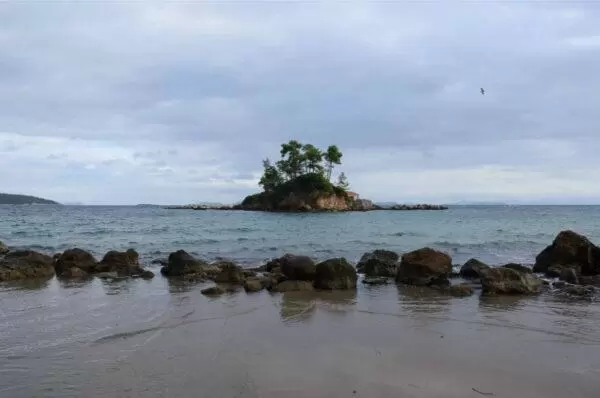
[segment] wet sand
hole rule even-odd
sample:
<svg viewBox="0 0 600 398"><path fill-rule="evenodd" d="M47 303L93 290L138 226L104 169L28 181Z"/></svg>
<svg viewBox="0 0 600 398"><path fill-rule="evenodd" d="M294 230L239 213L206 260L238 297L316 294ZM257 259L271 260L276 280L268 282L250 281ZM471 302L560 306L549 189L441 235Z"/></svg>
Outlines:
<svg viewBox="0 0 600 398"><path fill-rule="evenodd" d="M157 278L151 281L131 280L115 282L61 283L55 280L39 285L0 286L0 396L5 397L299 397L521 397L597 397L600 390L600 304L591 302L560 299L548 294L533 298L451 298L428 290L390 285L378 287L360 286L357 292L271 294L265 291L254 294L240 292L210 299L199 294L204 284L184 284Z"/></svg>

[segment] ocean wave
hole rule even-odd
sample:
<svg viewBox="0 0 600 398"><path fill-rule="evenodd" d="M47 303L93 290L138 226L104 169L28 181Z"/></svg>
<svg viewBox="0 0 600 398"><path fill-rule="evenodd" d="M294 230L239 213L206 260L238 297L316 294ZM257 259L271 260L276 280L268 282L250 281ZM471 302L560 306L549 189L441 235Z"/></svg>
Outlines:
<svg viewBox="0 0 600 398"><path fill-rule="evenodd" d="M398 232L387 234L380 234L383 236L395 236L399 237L403 236L414 237L422 237L427 235L425 235L420 233L407 231L409 232Z"/></svg>

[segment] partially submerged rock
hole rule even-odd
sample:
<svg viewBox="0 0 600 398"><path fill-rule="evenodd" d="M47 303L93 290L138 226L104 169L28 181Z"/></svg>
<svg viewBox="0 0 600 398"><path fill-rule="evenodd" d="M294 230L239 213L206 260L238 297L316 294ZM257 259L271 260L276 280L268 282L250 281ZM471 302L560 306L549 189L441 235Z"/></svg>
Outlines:
<svg viewBox="0 0 600 398"><path fill-rule="evenodd" d="M256 278L257 279L247 279L244 283L244 290L247 292L256 292L260 291L265 288L266 284L266 280L264 280Z"/></svg>
<svg viewBox="0 0 600 398"><path fill-rule="evenodd" d="M561 292L570 296L573 296L589 298L594 296L597 290L592 286L570 285L565 285L561 290Z"/></svg>
<svg viewBox="0 0 600 398"><path fill-rule="evenodd" d="M449 294L455 297L466 297L470 296L474 294L474 290L472 286L464 284L459 284L461 285L453 285L447 288L446 289Z"/></svg>
<svg viewBox="0 0 600 398"><path fill-rule="evenodd" d="M515 263L510 263L503 265L502 268L506 268L515 270L515 271L527 273L531 273L533 272L532 269L521 264Z"/></svg>
<svg viewBox="0 0 600 398"><path fill-rule="evenodd" d="M468 279L473 279L480 278L483 273L491 267L475 258L472 258L465 263L461 268L459 273L461 277Z"/></svg>
<svg viewBox="0 0 600 398"><path fill-rule="evenodd" d="M11 251L2 259L0 259L0 281L6 281L39 278L51 278L55 273L52 257L30 250Z"/></svg>
<svg viewBox="0 0 600 398"><path fill-rule="evenodd" d="M244 284L245 279L244 270L240 267L232 263L223 262L220 266L221 270L214 279L216 283L223 283L234 284L239 285Z"/></svg>
<svg viewBox="0 0 600 398"><path fill-rule="evenodd" d="M592 243L584 236L569 230L559 232L551 245L538 254L533 271L536 272L541 272L558 276L563 268L572 268L578 270L583 275L596 275L600 274L600 248Z"/></svg>
<svg viewBox="0 0 600 398"><path fill-rule="evenodd" d="M481 279L482 285L482 293L492 295L496 294L517 295L521 295L536 294L540 292L543 284L541 279L532 273L527 273L516 271L512 269L499 267L501 268L491 268L484 273Z"/></svg>
<svg viewBox="0 0 600 398"><path fill-rule="evenodd" d="M295 281L287 280L280 283L268 287L269 290L273 292L282 292L303 291L313 291L315 286L309 281Z"/></svg>
<svg viewBox="0 0 600 398"><path fill-rule="evenodd" d="M374 276L393 277L396 275L399 257L399 255L392 251L378 249L372 252L364 253L356 267L357 271L363 273L367 276Z"/></svg>
<svg viewBox="0 0 600 398"><path fill-rule="evenodd" d="M191 274L201 276L205 275L203 269L206 263L196 259L182 249L169 254L167 265L161 268L161 273L164 275L169 277L174 276L186 276Z"/></svg>
<svg viewBox="0 0 600 398"><path fill-rule="evenodd" d="M3 255L8 253L9 252L9 248L1 241L0 242L0 255Z"/></svg>
<svg viewBox="0 0 600 398"><path fill-rule="evenodd" d="M429 248L422 248L403 255L396 276L396 281L402 283L419 286L442 285L450 285L448 278L452 271L451 258L445 253Z"/></svg>
<svg viewBox="0 0 600 398"><path fill-rule="evenodd" d="M344 258L336 258L334 259L330 259L320 263L316 267L315 281L314 285L317 289L332 290L341 290L356 289L357 275L355 268Z"/></svg>
<svg viewBox="0 0 600 398"><path fill-rule="evenodd" d="M120 276L140 276L145 272L139 263L139 255L134 249L128 249L126 252L110 251L106 253L101 261L93 268L97 272L115 272Z"/></svg>
<svg viewBox="0 0 600 398"><path fill-rule="evenodd" d="M226 292L222 287L218 286L212 286L201 290L201 294L209 296L215 296L223 294Z"/></svg>
<svg viewBox="0 0 600 398"><path fill-rule="evenodd" d="M361 283L368 285L379 285L388 284L390 280L386 277L367 277L361 281L363 282Z"/></svg>
<svg viewBox="0 0 600 398"><path fill-rule="evenodd" d="M559 279L568 283L575 284L579 283L579 278L576 272L573 268L564 268L559 275Z"/></svg>
<svg viewBox="0 0 600 398"><path fill-rule="evenodd" d="M70 279L86 279L90 277L90 274L77 267L70 267L72 268L62 269L62 271L60 276L61 278Z"/></svg>
<svg viewBox="0 0 600 398"><path fill-rule="evenodd" d="M282 273L290 280L298 280L311 281L315 279L316 267L312 259L306 256L299 256L288 254L279 259L279 266Z"/></svg>
<svg viewBox="0 0 600 398"><path fill-rule="evenodd" d="M98 262L90 252L77 248L66 250L57 257L54 265L57 277L70 278L81 278L81 273L72 269L74 268L78 269L86 274L97 272L96 267L97 269Z"/></svg>

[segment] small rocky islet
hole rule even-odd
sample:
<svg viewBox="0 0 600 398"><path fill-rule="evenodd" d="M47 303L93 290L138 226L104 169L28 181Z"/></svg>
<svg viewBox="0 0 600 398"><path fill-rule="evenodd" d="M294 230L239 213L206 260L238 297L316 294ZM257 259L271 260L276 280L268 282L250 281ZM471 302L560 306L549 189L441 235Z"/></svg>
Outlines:
<svg viewBox="0 0 600 398"><path fill-rule="evenodd" d="M536 295L547 289L562 295L592 298L598 293L600 284L600 248L583 235L567 230L559 233L551 244L537 255L533 269L517 263L494 267L472 258L462 266L457 274L453 272L452 258L447 254L427 247L399 255L391 251L378 249L363 255L355 267L344 258L335 258L316 263L308 256L288 254L272 260L257 268L245 269L230 261L205 262L182 250L172 252L166 260L157 260L152 262L162 264L161 273L163 277L202 282L214 281L215 285L203 289L202 293L209 296L218 295L241 288L250 293L266 290L274 292L357 289L358 274L365 274L362 283L371 286L391 283L418 286L458 297L470 296L480 289L482 295ZM109 251L99 261L90 253L77 247L51 256L31 250L12 250L0 241L0 282L34 279L49 279L55 276L61 279L78 280L92 278L154 278L154 273L140 265L138 253L133 248L123 252ZM454 283L458 277L463 283ZM552 282L542 277L553 278Z"/></svg>

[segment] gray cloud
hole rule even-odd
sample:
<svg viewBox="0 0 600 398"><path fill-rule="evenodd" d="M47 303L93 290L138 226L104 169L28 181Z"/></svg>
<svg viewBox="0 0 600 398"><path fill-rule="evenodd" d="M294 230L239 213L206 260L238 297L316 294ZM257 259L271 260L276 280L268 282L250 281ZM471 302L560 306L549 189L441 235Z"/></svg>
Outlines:
<svg viewBox="0 0 600 398"><path fill-rule="evenodd" d="M29 191L22 183L44 167L45 178L35 191L59 200L128 203L158 201L232 200L253 190L262 157L277 156L279 143L294 138L325 146L336 142L344 152L344 167L354 188L377 199L438 201L500 197L510 200L571 200L578 197L600 199L600 188L594 188L592 170L600 166L596 157L600 127L595 100L600 90L600 29L600 7L593 3L481 3L450 1L441 3L315 4L144 4L71 4L13 3L0 5L0 153L13 154L0 160L1 166L20 170L5 189ZM85 194L76 191L92 171L95 179ZM383 183L386 177L410 179L396 184ZM567 193L555 186L576 180ZM164 189L177 183L180 189L171 196ZM477 189L463 189L461 181L477 184ZM117 190L135 180L137 189ZM479 95L479 87L486 87L486 96ZM60 190L51 181L60 178Z"/></svg>

